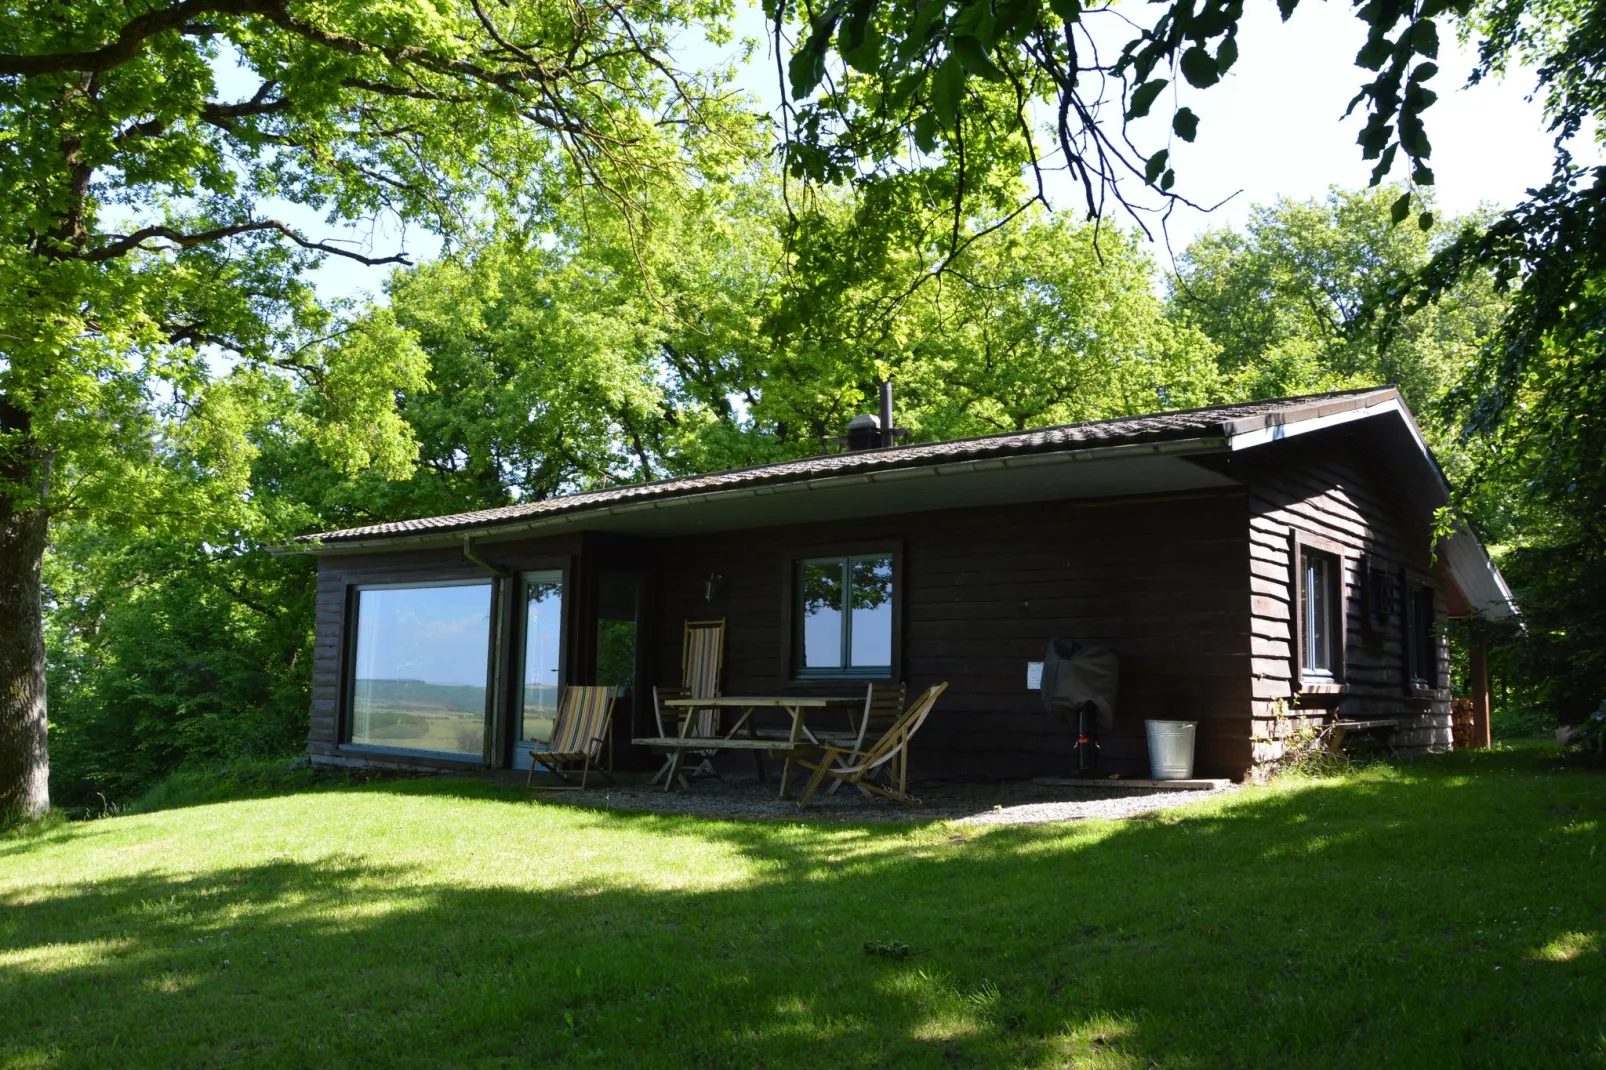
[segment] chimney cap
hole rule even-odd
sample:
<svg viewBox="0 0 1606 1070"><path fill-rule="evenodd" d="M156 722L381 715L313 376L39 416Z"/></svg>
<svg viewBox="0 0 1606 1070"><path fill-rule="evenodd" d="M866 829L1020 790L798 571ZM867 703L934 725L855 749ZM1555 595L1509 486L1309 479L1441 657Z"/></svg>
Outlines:
<svg viewBox="0 0 1606 1070"><path fill-rule="evenodd" d="M846 434L839 436L828 436L821 439L825 446L840 446L852 451L875 449L889 444L883 436L882 421L874 414L860 414L851 418L846 428ZM891 438L907 440L908 430L900 428L891 428Z"/></svg>

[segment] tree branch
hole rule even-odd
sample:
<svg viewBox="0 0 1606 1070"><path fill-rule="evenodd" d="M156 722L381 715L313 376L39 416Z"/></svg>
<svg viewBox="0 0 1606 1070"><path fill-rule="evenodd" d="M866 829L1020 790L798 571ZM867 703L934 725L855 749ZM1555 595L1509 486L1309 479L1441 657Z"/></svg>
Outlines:
<svg viewBox="0 0 1606 1070"><path fill-rule="evenodd" d="M209 123L218 124L234 119L279 112L290 108L291 102L286 98L269 99L269 94L279 86L276 81L265 81L250 100L228 104L204 103L198 113L201 119Z"/></svg>
<svg viewBox="0 0 1606 1070"><path fill-rule="evenodd" d="M36 75L69 72L104 72L123 64L138 54L147 39L164 32L181 29L190 19L207 14L244 15L282 12L286 0L182 0L172 6L138 15L125 24L114 41L93 50L23 55L0 53L0 75Z"/></svg>
<svg viewBox="0 0 1606 1070"><path fill-rule="evenodd" d="M106 246L63 257L94 262L101 262L117 258L143 246L144 242L154 239L166 239L182 250L250 232L275 231L304 249L336 255L370 266L390 264L412 265L404 253L383 257L370 257L321 242L312 241L303 237L285 223L270 219L231 225L187 234L163 225L146 227L127 235L118 236Z"/></svg>

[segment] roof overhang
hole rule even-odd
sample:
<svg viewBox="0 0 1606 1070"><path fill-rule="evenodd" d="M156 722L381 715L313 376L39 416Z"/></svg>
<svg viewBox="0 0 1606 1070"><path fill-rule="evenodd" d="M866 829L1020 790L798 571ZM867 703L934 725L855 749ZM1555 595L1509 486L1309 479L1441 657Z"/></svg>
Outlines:
<svg viewBox="0 0 1606 1070"><path fill-rule="evenodd" d="M1186 461L1189 456L1224 452L1228 440L1217 436L914 465L604 505L571 512L512 519L458 531L376 536L295 547L295 552L334 555L461 545L466 534L479 545L583 530L650 537L661 537L957 508L1207 490L1239 485L1232 478Z"/></svg>
<svg viewBox="0 0 1606 1070"><path fill-rule="evenodd" d="M1145 442L1070 444L1040 451L936 461L885 455L876 467L773 482L753 482L692 492L647 496L440 529L430 528L301 543L283 552L342 555L502 542L585 530L648 537L662 537L959 508L1209 490L1239 485L1236 480L1188 458L1263 448L1299 436L1365 423L1406 497L1432 513L1451 502L1451 487L1397 390L1384 388L1309 399L1293 399L1283 408L1214 424L1210 433ZM1462 596L1463 609L1498 619L1515 617L1518 611L1510 590L1474 532L1463 522L1438 543L1438 552Z"/></svg>

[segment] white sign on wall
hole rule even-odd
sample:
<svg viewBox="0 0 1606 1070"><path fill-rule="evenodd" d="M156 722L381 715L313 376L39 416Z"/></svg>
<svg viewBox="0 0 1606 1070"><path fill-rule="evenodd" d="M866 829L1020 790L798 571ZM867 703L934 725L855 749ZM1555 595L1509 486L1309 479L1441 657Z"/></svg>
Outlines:
<svg viewBox="0 0 1606 1070"><path fill-rule="evenodd" d="M1027 662L1026 685L1027 689L1033 691L1040 690L1042 682L1043 662Z"/></svg>

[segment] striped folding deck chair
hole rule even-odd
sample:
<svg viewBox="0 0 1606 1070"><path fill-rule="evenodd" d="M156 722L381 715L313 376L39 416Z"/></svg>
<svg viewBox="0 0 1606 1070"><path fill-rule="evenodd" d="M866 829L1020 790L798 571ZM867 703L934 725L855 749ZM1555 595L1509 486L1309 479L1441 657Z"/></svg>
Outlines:
<svg viewBox="0 0 1606 1070"><path fill-rule="evenodd" d="M720 696L727 620L721 620L686 621L683 640L682 684L688 698L700 698ZM685 734L707 738L719 735L719 708L691 709L686 715L695 719ZM711 753L700 754L702 761L690 775L694 776L714 773Z"/></svg>
<svg viewBox="0 0 1606 1070"><path fill-rule="evenodd" d="M825 746L819 759L799 759L799 765L815 770L798 803L800 809L804 808L827 776L909 805L921 805L920 800L907 794L907 755L909 742L928 716L935 702L949 685L945 681L927 689L900 715L880 738L868 748ZM885 772L889 782L884 786L874 779Z"/></svg>
<svg viewBox="0 0 1606 1070"><path fill-rule="evenodd" d="M562 780L568 781L562 767L566 765L582 764L582 777L578 789L584 789L592 766L607 755L606 775L612 780L612 755L608 743L611 730L611 715L619 689L605 686L570 686L564 689L557 712L550 742L535 741L527 786L532 782L537 762Z"/></svg>

